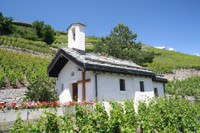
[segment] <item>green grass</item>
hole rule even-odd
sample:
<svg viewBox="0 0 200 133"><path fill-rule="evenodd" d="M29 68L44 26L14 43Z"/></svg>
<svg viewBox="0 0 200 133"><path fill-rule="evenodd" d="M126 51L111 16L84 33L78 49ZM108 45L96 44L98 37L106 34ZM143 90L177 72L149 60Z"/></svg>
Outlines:
<svg viewBox="0 0 200 133"><path fill-rule="evenodd" d="M192 68L196 69L200 69L200 57L186 54L178 52L171 51L167 50L163 50L150 47L146 48L150 51L154 51L156 55L153 61L154 62L147 65L148 67L149 68L158 73L170 73L174 70L183 68L187 69Z"/></svg>
<svg viewBox="0 0 200 133"><path fill-rule="evenodd" d="M86 36L86 41L85 39L86 43L90 43L93 44L97 42L99 41L97 40L101 39L99 37L91 36Z"/></svg>
<svg viewBox="0 0 200 133"><path fill-rule="evenodd" d="M93 52L94 48L94 46L92 45L86 45L85 50L86 48L86 52L87 51Z"/></svg>
<svg viewBox="0 0 200 133"><path fill-rule="evenodd" d="M69 36L65 35L59 34L61 35L56 35L55 38L54 44L58 44L67 43L68 41L68 37Z"/></svg>

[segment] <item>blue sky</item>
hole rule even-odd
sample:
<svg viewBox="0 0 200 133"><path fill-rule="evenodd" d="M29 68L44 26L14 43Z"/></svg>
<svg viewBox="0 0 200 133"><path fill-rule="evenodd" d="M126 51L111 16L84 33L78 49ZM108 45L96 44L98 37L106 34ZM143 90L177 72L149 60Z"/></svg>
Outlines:
<svg viewBox="0 0 200 133"><path fill-rule="evenodd" d="M50 24L54 29L62 31L66 31L67 27L72 23L77 21L83 23L87 25L86 30L86 35L90 36L94 35L100 37L108 35L111 31L118 23L122 23L128 26L132 31L138 35L137 40L145 44L152 46L160 46L168 48L166 49L172 48L176 51L182 52L190 54L200 54L200 0L61 0L57 1L53 0L34 0L30 1L26 0L0 0L0 10L4 16L12 17L16 20L31 23L36 20L44 21L46 24Z"/></svg>

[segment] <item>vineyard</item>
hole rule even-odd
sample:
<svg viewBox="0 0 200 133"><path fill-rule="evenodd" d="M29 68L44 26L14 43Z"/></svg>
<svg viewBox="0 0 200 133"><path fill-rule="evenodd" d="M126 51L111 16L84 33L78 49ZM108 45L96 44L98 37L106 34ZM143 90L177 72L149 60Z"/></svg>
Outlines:
<svg viewBox="0 0 200 133"><path fill-rule="evenodd" d="M43 78L47 79L46 70L47 65L50 61L50 59L46 58L37 57L30 54L21 53L13 52L2 49L0 49L0 86L14 86L16 87L18 83L19 88L21 83L22 87L24 83L28 81L29 83L33 83L38 80L38 79ZM49 46L45 43L40 41L32 41L17 37L1 36L0 37L0 47L11 48L16 48L21 50L22 51L27 51L33 53L38 52L47 54L54 55L55 52L51 50ZM59 48L60 46L64 44L58 43L60 38L62 41L67 38L66 35L59 35L56 40L57 42L56 43L58 44L52 44L54 45L58 45L54 48ZM93 48L93 46L86 46L86 49L89 50Z"/></svg>
<svg viewBox="0 0 200 133"><path fill-rule="evenodd" d="M56 44L58 44L59 47L59 44L67 44L68 40L68 38L67 34L63 35L61 34L59 34L55 36L55 40L52 45L52 46Z"/></svg>
<svg viewBox="0 0 200 133"><path fill-rule="evenodd" d="M46 53L52 55L54 55L55 52L51 50L47 44L43 42L39 41L34 41L28 40L21 38L16 37L0 36L0 46L6 46L11 48L14 47L19 48L23 50L32 50L33 52L37 52Z"/></svg>
<svg viewBox="0 0 200 133"><path fill-rule="evenodd" d="M148 47L147 50L154 51L156 55L153 61L153 63L148 64L148 67L154 71L158 73L170 73L174 70L182 68L188 69L189 68L199 69L200 67L200 57L186 54L172 51L166 50L157 49L152 47Z"/></svg>
<svg viewBox="0 0 200 133"><path fill-rule="evenodd" d="M69 105L76 108L76 112L70 112L63 116L59 116L52 112L46 112L37 122L28 124L19 118L16 121L10 131L14 133L17 132L86 132L93 133L97 132L101 133L108 132L120 132L124 133L135 132L139 130L144 133L149 132L200 132L200 105L199 101L192 103L182 99L171 98L167 99L159 98L157 100L153 99L148 105L141 103L139 106L138 113L135 112L133 106L133 101L129 100L125 101L123 105L121 103L117 103L113 101L110 101L111 109L108 115L102 103L100 102L94 104L94 108L92 108L87 105ZM25 86L26 83L32 84L40 79L50 80L49 79L46 73L47 66L51 59L49 58L41 57L30 54L8 50L0 49L0 88L8 86L12 86L18 88L21 86ZM55 36L55 41L51 46L41 41L36 41L28 40L34 37L30 28L16 26L17 33L15 33L11 36L0 36L0 47L21 49L21 51L27 51L32 53L37 52L54 56L55 52L49 48L51 47L56 48L67 47L67 33L60 33ZM157 49L150 47L144 47L149 51L154 51L156 55L152 63L147 64L147 67L160 74L170 73L174 70L182 68L189 68L200 69L200 57L172 51ZM165 85L166 93L181 96L195 96L198 100L200 96L200 77L192 77L181 81L177 80L171 81ZM99 37L89 36L86 39L86 43L91 45L86 45L86 51L92 51L94 50L93 44L97 42ZM25 36L22 38L18 35ZM26 36L26 29L28 34Z"/></svg>
<svg viewBox="0 0 200 133"><path fill-rule="evenodd" d="M43 115L34 123L30 123L24 122L19 116L10 130L11 133L26 132L50 132L54 133L65 132L72 133L76 132L85 133L124 133L141 132L145 133L156 132L200 132L200 123L199 121L200 117L200 113L199 111L200 107L198 103L193 103L180 99L173 98L167 99L160 98L156 100L155 99L151 100L149 104L141 103L138 108L138 113L135 112L133 106L133 101L131 100L124 101L123 104L112 101L109 103L111 107L109 113L107 113L102 102L95 103L93 107L86 105L72 105L72 107L75 107L75 111L66 113L64 116L59 116L51 110L51 112L47 112Z"/></svg>
<svg viewBox="0 0 200 133"><path fill-rule="evenodd" d="M178 81L180 80L170 81L170 82L166 84L165 89L166 87L166 92L170 94L176 95L187 96L196 96L194 97L199 98L200 96L200 76L196 76L198 77L193 77L185 79L186 80Z"/></svg>
<svg viewBox="0 0 200 133"><path fill-rule="evenodd" d="M34 56L30 54L26 54L18 52L9 51L1 49L0 50L0 84L7 84L16 85L16 82L24 83L27 79L28 81L28 82L32 83L42 78L47 79L46 68L51 59L47 58L43 58L38 56Z"/></svg>

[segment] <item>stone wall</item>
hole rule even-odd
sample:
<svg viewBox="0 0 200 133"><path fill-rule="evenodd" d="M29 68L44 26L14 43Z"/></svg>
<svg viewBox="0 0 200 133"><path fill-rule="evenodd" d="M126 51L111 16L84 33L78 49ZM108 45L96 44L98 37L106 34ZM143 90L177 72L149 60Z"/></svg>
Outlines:
<svg viewBox="0 0 200 133"><path fill-rule="evenodd" d="M195 76L200 76L200 70L192 69L180 69L178 70L174 70L172 74L164 74L164 77L168 79L169 81L178 79L179 80L183 80L190 77Z"/></svg>
<svg viewBox="0 0 200 133"><path fill-rule="evenodd" d="M24 96L25 92L27 89L25 86L24 88L18 89L8 89L0 90L0 102L8 102L15 101L16 102L25 96L25 94Z"/></svg>
<svg viewBox="0 0 200 133"><path fill-rule="evenodd" d="M22 120L30 120L37 119L43 114L45 113L43 112L53 112L60 116L62 116L68 112L72 112L70 113L76 112L73 110L75 110L74 106L72 107L67 107L51 108L47 108L41 109L43 108L35 109L28 109L16 110L12 110L4 111L0 110L0 123L3 122L8 122L15 121L16 119L18 114L20 115Z"/></svg>

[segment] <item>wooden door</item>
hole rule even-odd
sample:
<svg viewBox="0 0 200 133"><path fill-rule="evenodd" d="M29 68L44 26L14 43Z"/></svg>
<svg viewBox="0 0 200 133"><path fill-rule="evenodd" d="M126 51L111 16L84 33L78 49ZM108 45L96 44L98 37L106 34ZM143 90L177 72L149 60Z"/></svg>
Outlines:
<svg viewBox="0 0 200 133"><path fill-rule="evenodd" d="M73 101L78 101L78 87L77 83L73 83L72 86L72 95Z"/></svg>

